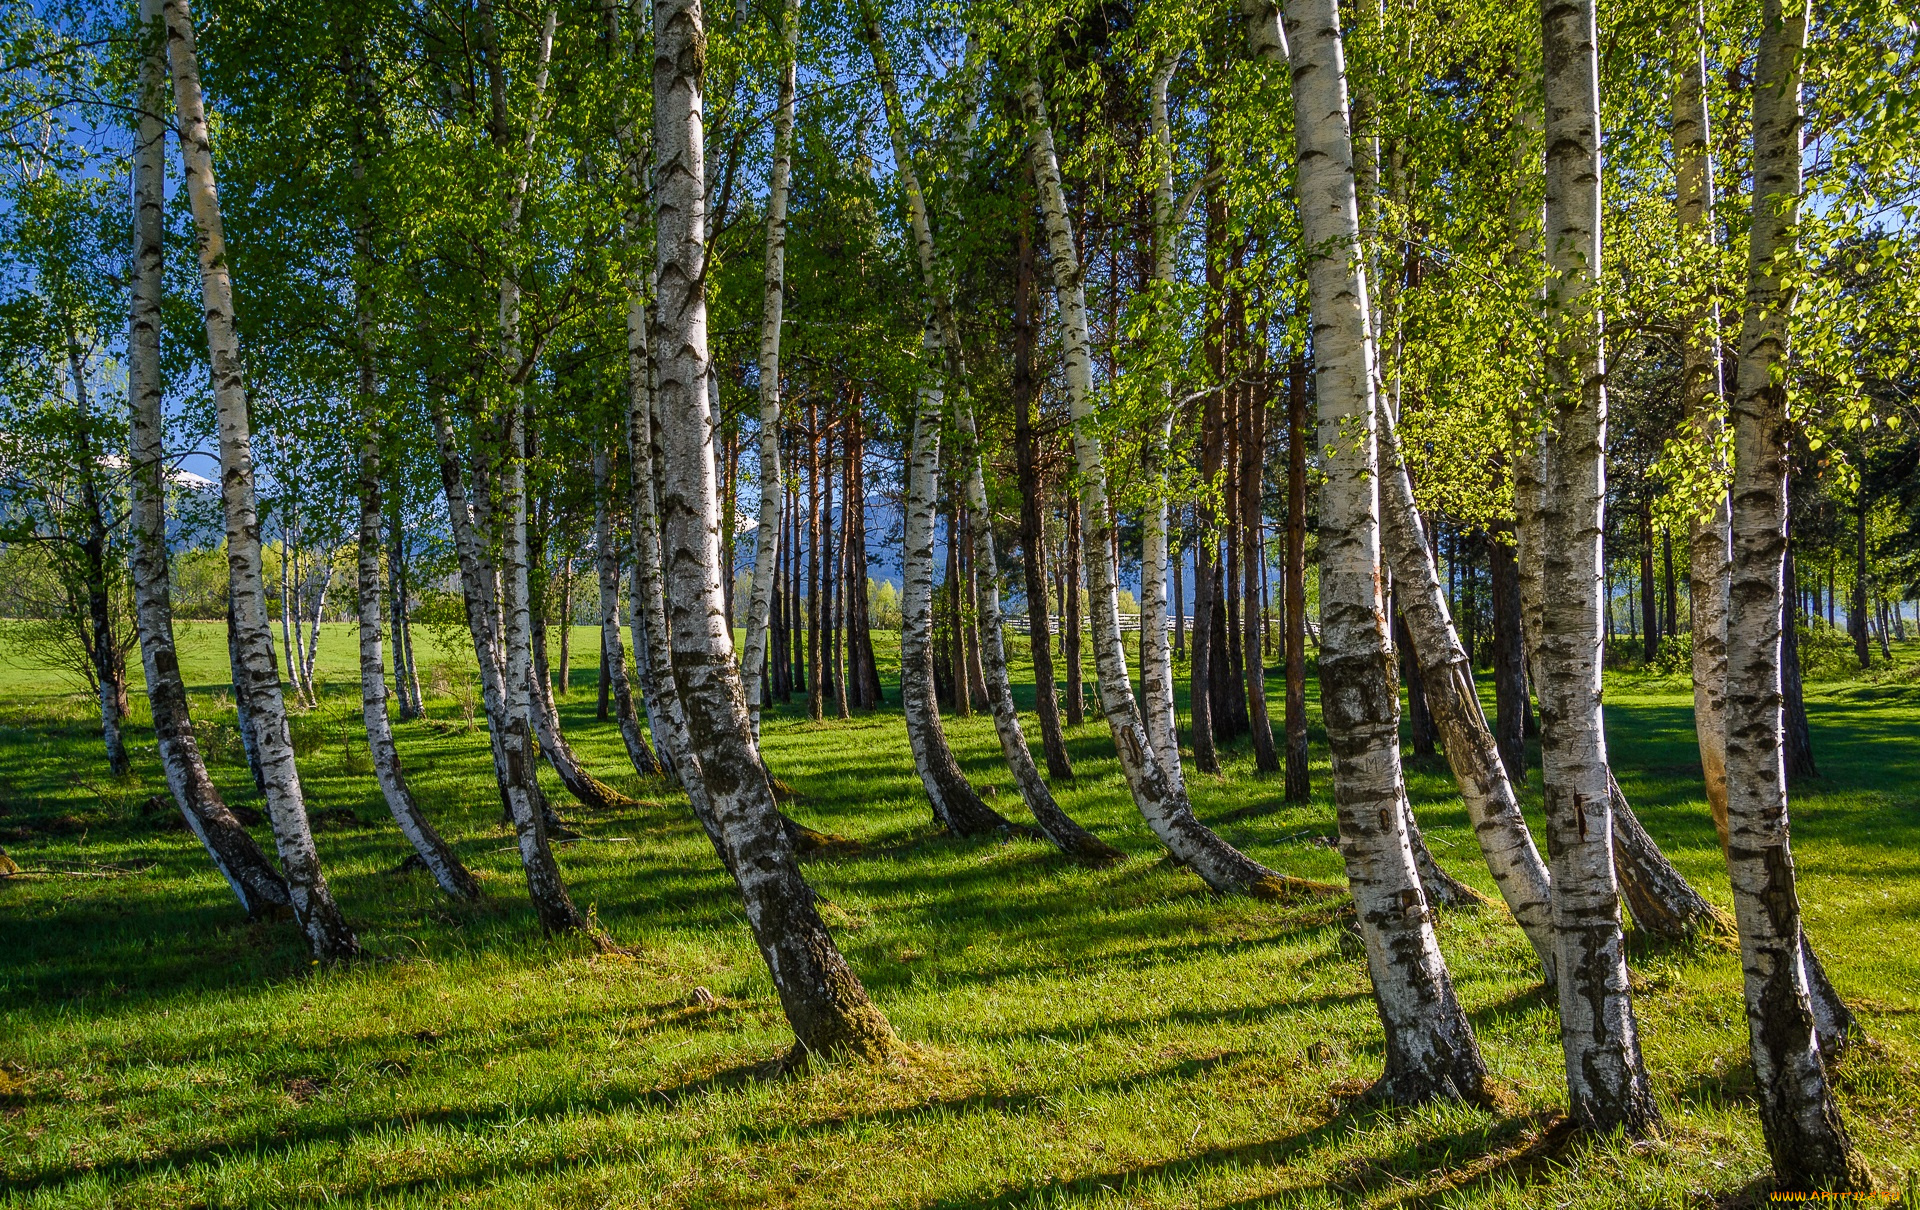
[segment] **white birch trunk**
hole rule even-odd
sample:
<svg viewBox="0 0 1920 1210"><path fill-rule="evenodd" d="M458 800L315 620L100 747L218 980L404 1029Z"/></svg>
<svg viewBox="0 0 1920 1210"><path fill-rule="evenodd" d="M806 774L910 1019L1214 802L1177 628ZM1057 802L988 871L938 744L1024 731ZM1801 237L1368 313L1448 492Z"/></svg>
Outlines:
<svg viewBox="0 0 1920 1210"><path fill-rule="evenodd" d="M1551 912L1551 878L1523 815L1477 695L1471 665L1455 630L1391 419L1380 413L1381 478L1385 544L1394 578L1395 596L1409 629L1430 707L1482 853L1507 905L1539 956L1548 983L1554 982L1554 943Z"/></svg>
<svg viewBox="0 0 1920 1210"><path fill-rule="evenodd" d="M378 479L380 458L370 349L362 349L361 381L363 434L360 457L360 507L357 570L362 714L375 773L388 807L403 835L440 887L452 897L469 900L479 898L479 886L451 846L433 828L409 790L394 740L388 714L381 630L381 493ZM371 324L361 323L362 340L369 338Z"/></svg>
<svg viewBox="0 0 1920 1210"><path fill-rule="evenodd" d="M886 115L896 166L907 198L910 228L921 272L925 326L922 345L922 383L917 392L907 460L908 485L904 526L902 610L902 689L903 713L916 765L936 820L958 837L1006 829L1011 824L982 800L959 767L942 730L933 677L933 539L938 490L940 423L947 390L965 391L964 365L960 346L948 337L946 288L935 246L925 197L908 148L906 121L894 72L874 9L863 4L862 17ZM976 44L969 40L964 72L973 73ZM964 670L955 668L956 678L964 678Z"/></svg>
<svg viewBox="0 0 1920 1210"><path fill-rule="evenodd" d="M1088 860L1111 861L1122 854L1081 827L1057 804L1032 758L1013 698L1006 658L999 570L964 354L945 265L938 254L924 191L910 155L906 119L893 69L871 9L866 9L866 31L882 93L896 165L907 194L910 226L917 251L930 337L922 351L939 354L955 402L976 599L981 688L993 716L997 738L1022 799L1048 839L1065 852ZM924 596L916 593L916 605L924 605L925 628L916 627L916 646L924 636L924 679L909 717L909 729L940 736L937 744L916 744L916 763L938 814L952 831L962 835L1010 825L979 800L952 759L940 728L931 675L932 518L937 490L939 388L923 388L914 433L919 494L910 491L910 500L924 509ZM963 67L965 99L953 152L964 161L975 122L973 95L981 68L977 42L970 39ZM966 693L965 670L955 669L956 681ZM903 630L903 684L907 639Z"/></svg>
<svg viewBox="0 0 1920 1210"><path fill-rule="evenodd" d="M163 6L186 185L194 216L219 434L224 509L237 639L242 661L233 674L244 682L261 755L268 807L294 913L316 959L330 962L358 954L359 943L331 897L314 844L292 747L280 682L273 664L272 638L266 611L246 387L232 303L232 285L212 164L207 118L201 94L193 27L187 0L164 0Z"/></svg>
<svg viewBox="0 0 1920 1210"><path fill-rule="evenodd" d="M1285 9L1286 44L1292 83L1300 219L1307 263L1323 478L1319 509L1321 636L1319 667L1341 843L1386 1044L1385 1068L1373 1095L1393 1103L1418 1103L1441 1097L1486 1101L1485 1071L1471 1026L1459 1004L1433 930L1431 909L1421 887L1409 836L1398 741L1398 696L1384 610L1379 522L1375 356L1360 231L1343 46L1335 0L1293 0Z"/></svg>
<svg viewBox="0 0 1920 1210"><path fill-rule="evenodd" d="M1601 259L1601 199L1597 43L1593 0L1543 0L1541 11L1545 108L1546 420L1537 496L1539 630L1536 644L1548 844L1552 867L1562 1034L1572 1119L1583 1128L1645 1136L1661 1122L1642 1057L1628 980L1614 857L1611 782L1602 717L1602 538L1604 525L1606 420L1601 316L1596 305Z"/></svg>
<svg viewBox="0 0 1920 1210"><path fill-rule="evenodd" d="M745 631L744 690L754 732L757 737L782 506L780 345L784 292L785 229L793 144L799 19L799 0L785 0L782 11L782 62L767 213L762 332L759 355L760 418L758 483L760 495L754 561Z"/></svg>
<svg viewBox="0 0 1920 1210"><path fill-rule="evenodd" d="M646 777L661 773L660 763L640 728L627 671L619 617L619 558L611 515L612 461L605 450L597 448L594 455L596 558L601 650L624 746L636 771Z"/></svg>
<svg viewBox="0 0 1920 1210"><path fill-rule="evenodd" d="M1730 507L1723 484L1726 474L1719 310L1711 289L1711 261L1716 244L1711 218L1714 194L1707 88L1704 4L1696 3L1690 11L1676 56L1672 104L1672 146L1676 171L1676 223L1680 239L1683 270L1692 289L1685 303L1681 408L1716 480L1711 514L1690 520L1689 596L1695 726L1709 806L1723 849L1727 841L1726 724L1727 616L1731 571Z"/></svg>
<svg viewBox="0 0 1920 1210"><path fill-rule="evenodd" d="M1142 513L1141 617L1142 712L1149 741L1168 780L1176 789L1184 789L1184 773L1179 744L1171 654L1167 635L1168 517L1165 465L1173 422L1172 375L1163 373L1159 385L1160 416L1150 421L1145 453L1145 482L1150 496ZM1175 63L1169 60L1153 78L1150 115L1154 157L1153 304L1156 319L1170 315L1175 274L1175 242L1185 216L1178 212L1173 190L1174 147L1168 108L1168 90Z"/></svg>
<svg viewBox="0 0 1920 1210"><path fill-rule="evenodd" d="M1792 290L1786 274L1795 261L1802 178L1801 76L1810 7L1806 0L1764 0L1754 92L1754 194L1747 280L1733 414L1735 458L1731 527L1734 545L1728 630L1729 674L1727 689L1728 864L1739 930L1752 1062L1761 1099L1760 1118L1779 1190L1866 1190L1869 1175L1853 1152L1821 1058L1795 882L1785 770L1781 650L1783 576L1786 553L1786 473L1791 427L1786 414L1786 381Z"/></svg>
<svg viewBox="0 0 1920 1210"><path fill-rule="evenodd" d="M703 77L705 40L698 0L661 0L655 5L653 52L654 139L658 170L655 195L660 417L662 542L671 612L668 622L675 675L692 751L723 850L742 894L743 906L803 1053L845 1053L876 1061L898 1048L892 1030L843 959L814 906L814 896L798 869L753 739L724 604L712 426L706 386L709 369L705 296Z"/></svg>
<svg viewBox="0 0 1920 1210"><path fill-rule="evenodd" d="M167 72L160 0L142 0L139 18L150 43L141 63L139 115L133 167L134 238L128 366L131 565L137 624L158 750L169 787L187 822L249 915L263 915L290 907L286 882L224 803L208 774L197 746L174 638L166 532L165 464L160 335L164 264L163 240L165 103Z"/></svg>
<svg viewBox="0 0 1920 1210"><path fill-rule="evenodd" d="M1082 549L1101 705L1134 800L1145 821L1171 852L1218 892L1279 898L1309 886L1283 876L1244 855L1196 820L1184 790L1170 779L1151 745L1135 702L1119 627L1117 581L1103 451L1092 403L1088 326L1081 273L1044 98L1038 78L1029 74L1022 91L1035 177L1045 221L1057 305L1063 331L1065 368L1073 425L1073 442L1080 481L1079 505L1083 529Z"/></svg>

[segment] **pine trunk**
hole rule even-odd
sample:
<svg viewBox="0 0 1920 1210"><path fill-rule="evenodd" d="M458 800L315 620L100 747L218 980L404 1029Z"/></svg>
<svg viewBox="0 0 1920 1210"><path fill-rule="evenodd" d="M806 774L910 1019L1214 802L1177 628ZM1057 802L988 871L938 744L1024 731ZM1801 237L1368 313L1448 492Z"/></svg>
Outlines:
<svg viewBox="0 0 1920 1210"><path fill-rule="evenodd" d="M1311 799L1305 700L1305 614L1306 462L1308 437L1307 370L1305 355L1296 351L1289 366L1288 413L1288 513L1285 568L1285 798L1287 802L1303 803ZM1200 650L1196 636L1195 659ZM1196 601L1196 625L1199 609Z"/></svg>
<svg viewBox="0 0 1920 1210"><path fill-rule="evenodd" d="M1246 677L1246 705L1257 770L1262 773L1278 773L1282 768L1274 741L1266 704L1264 661L1262 655L1262 611L1260 543L1264 469L1265 423L1265 402L1261 392L1251 383L1242 388L1239 460L1239 489L1242 587L1242 635L1240 644ZM1264 382L1264 351L1262 347L1251 372Z"/></svg>
<svg viewBox="0 0 1920 1210"><path fill-rule="evenodd" d="M234 672L237 689L245 695L254 723L271 820L294 914L316 960L332 962L359 954L358 940L332 899L314 846L295 760L266 611L247 393L232 301L233 293L200 83L193 28L187 0L163 0L181 149L196 232L216 408L235 636L241 660Z"/></svg>
<svg viewBox="0 0 1920 1210"><path fill-rule="evenodd" d="M1084 725L1086 711L1081 652L1082 626L1081 568L1083 564L1080 510L1071 503L1067 508L1067 537L1064 561L1061 651L1066 668L1065 681L1066 719L1068 726Z"/></svg>

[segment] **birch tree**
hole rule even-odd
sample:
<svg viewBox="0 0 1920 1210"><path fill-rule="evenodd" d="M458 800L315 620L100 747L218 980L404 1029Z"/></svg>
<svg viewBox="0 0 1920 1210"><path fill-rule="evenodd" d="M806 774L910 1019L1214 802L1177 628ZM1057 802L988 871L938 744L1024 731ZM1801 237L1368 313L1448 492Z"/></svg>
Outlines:
<svg viewBox="0 0 1920 1210"><path fill-rule="evenodd" d="M223 500L236 637L240 660L233 676L251 711L264 777L268 809L293 912L317 961L336 961L357 955L359 941L335 904L323 875L307 818L266 611L246 383L233 308L233 293L188 0L164 0L162 7L186 185L194 221L218 426Z"/></svg>
<svg viewBox="0 0 1920 1210"><path fill-rule="evenodd" d="M1683 315L1681 405L1715 487L1710 512L1691 518L1689 532L1689 581L1691 653L1695 725L1709 807L1723 848L1727 840L1726 728L1727 616L1730 581L1730 509L1723 483L1726 475L1719 310L1711 289L1710 265L1715 245L1711 216L1715 202L1706 58L1707 42L1704 4L1695 4L1680 25L1673 75L1671 137L1675 170L1675 220L1681 243L1681 264L1688 278Z"/></svg>
<svg viewBox="0 0 1920 1210"><path fill-rule="evenodd" d="M622 642L619 603L620 581L620 555L612 518L613 475L610 456L605 448L594 449L596 572L601 652L623 744L636 771L643 776L655 776L662 772L659 760L641 729L626 668L625 648Z"/></svg>
<svg viewBox="0 0 1920 1210"><path fill-rule="evenodd" d="M1823 1062L1809 982L1792 855L1785 770L1781 665L1782 588L1786 551L1786 466L1791 429L1786 410L1786 367L1802 185L1801 85L1810 3L1764 0L1753 97L1754 185L1746 287L1733 413L1734 470L1726 712L1727 858L1740 934L1744 993L1762 1126L1778 1189L1796 1191L1867 1189L1870 1182L1849 1141Z"/></svg>
<svg viewBox="0 0 1920 1210"><path fill-rule="evenodd" d="M1249 858L1196 819L1184 789L1171 780L1155 752L1134 699L1119 625L1117 573L1108 498L1104 448L1094 410L1090 365L1090 341L1082 273L1043 90L1035 67L1023 64L1021 101L1034 177L1045 222L1049 258L1064 346L1064 364L1072 421L1072 441L1079 477L1079 515L1084 534L1080 548L1088 585L1088 606L1097 668L1099 699L1135 804L1156 836L1215 891L1273 898L1322 888L1286 877Z"/></svg>
<svg viewBox="0 0 1920 1210"><path fill-rule="evenodd" d="M225 804L207 772L192 723L174 635L167 533L163 398L160 346L164 261L165 108L167 88L166 38L160 0L142 0L139 19L147 42L140 61L137 124L133 163L132 280L128 351L129 452L132 543L131 566L136 615L151 712L163 771L177 805L249 916L291 907L287 884Z"/></svg>
<svg viewBox="0 0 1920 1210"><path fill-rule="evenodd" d="M786 221L794 132L799 16L799 0L785 0L782 9L780 80L774 122L774 146L767 205L763 314L759 354L760 420L758 482L760 496L755 535L755 555L746 626L745 660L742 672L747 703L757 736L778 543L783 486L780 452L781 395L780 344L784 297Z"/></svg>
<svg viewBox="0 0 1920 1210"><path fill-rule="evenodd" d="M724 603L710 403L707 334L703 99L706 39L699 0L662 0L654 6L652 81L656 175L654 196L657 348L662 538L674 673L692 750L723 856L742 893L744 909L803 1053L847 1054L878 1061L899 1047L891 1028L840 954L814 906L814 894L799 872L754 741Z"/></svg>
<svg viewBox="0 0 1920 1210"><path fill-rule="evenodd" d="M1283 31L1292 84L1298 201L1312 325L1323 481L1320 494L1321 698L1328 731L1341 847L1366 949L1375 1002L1384 1027L1388 1055L1375 1095L1392 1103L1413 1104L1444 1097L1483 1102L1488 1096L1485 1067L1439 948L1409 839L1398 739L1398 699L1384 611L1378 492L1376 360L1361 239L1344 53L1337 6L1332 0L1290 0Z"/></svg>
<svg viewBox="0 0 1920 1210"><path fill-rule="evenodd" d="M1601 259L1597 34L1593 0L1542 0L1541 19L1545 95L1545 414L1535 506L1541 604L1536 656L1561 1021L1571 1118L1585 1128L1644 1136L1661 1123L1641 1054L1627 973L1613 850L1614 814L1601 704L1601 598L1606 410L1601 314L1596 306Z"/></svg>

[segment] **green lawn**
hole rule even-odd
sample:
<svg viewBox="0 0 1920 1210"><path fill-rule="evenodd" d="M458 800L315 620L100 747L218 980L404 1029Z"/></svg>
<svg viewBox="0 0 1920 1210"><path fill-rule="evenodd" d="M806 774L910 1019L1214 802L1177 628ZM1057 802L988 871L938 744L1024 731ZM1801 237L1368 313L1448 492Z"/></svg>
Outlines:
<svg viewBox="0 0 1920 1210"><path fill-rule="evenodd" d="M1164 859L1130 805L1102 723L1070 735L1079 781L1057 789L1066 808L1132 856L1091 872L1028 840L951 841L933 828L896 712L814 725L786 707L765 723L767 763L797 792L790 813L865 849L806 866L846 954L913 1051L888 1070L818 1064L798 1075L774 1070L790 1037L725 875L678 795L628 773L615 727L593 722L592 668L583 663L561 708L572 740L603 777L643 800L632 813L594 815L548 790L585 837L560 849L573 891L631 955L538 937L480 733L464 727L458 696L471 656L420 636L422 678L442 685L427 719L397 728L413 787L487 887L483 907L449 906L423 874L393 874L406 852L366 768L350 627L328 625L321 644L327 702L295 723L328 877L372 957L341 970L311 968L291 924L247 924L172 809L142 809L164 787L148 731L133 730L136 776L123 784L107 775L90 702L0 648L0 842L27 873L0 883L0 1205L98 1207L379 1205L598 1206L1583 1206L1755 1204L1765 1169L1751 1088L1736 955L1721 945L1633 953L1642 1033L1669 1129L1648 1146L1545 1135L1564 1102L1555 1016L1521 936L1499 908L1445 916L1440 939L1502 1093L1502 1108L1374 1113L1351 1098L1379 1069L1379 1034L1362 959L1334 904L1291 906L1218 899ZM1795 792L1796 849L1811 937L1872 1035L1837 1075L1849 1127L1884 1188L1914 1194L1920 1155L1920 681L1812 685L1808 702L1823 779ZM1626 676L1609 685L1609 727L1619 778L1648 828L1710 899L1729 899L1698 779L1685 685ZM1313 879L1339 879L1322 736L1315 729L1315 803L1292 808L1239 751L1222 778L1192 778L1199 814L1269 865ZM220 629L186 626L186 671L220 785L233 801L258 805L233 735ZM1434 852L1462 878L1493 894L1443 764L1418 761L1408 773ZM1020 809L985 717L948 721L961 761L1010 816ZM687 1007L697 985L718 994L714 1008Z"/></svg>

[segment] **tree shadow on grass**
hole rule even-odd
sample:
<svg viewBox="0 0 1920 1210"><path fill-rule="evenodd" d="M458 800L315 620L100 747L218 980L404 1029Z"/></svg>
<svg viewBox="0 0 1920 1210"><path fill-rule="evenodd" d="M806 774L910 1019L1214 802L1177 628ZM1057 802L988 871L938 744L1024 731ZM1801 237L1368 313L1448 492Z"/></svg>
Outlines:
<svg viewBox="0 0 1920 1210"><path fill-rule="evenodd" d="M255 1163L318 1145L345 1148L361 1135L390 1130L399 1122L412 1131L471 1133L551 1121L586 1111L606 1115L658 1111L670 1114L680 1107L770 1081L807 1078L777 1058L734 1063L665 1087L619 1089L586 1098L571 1090L478 1108L445 1108L420 1112L390 1109L323 1122L280 1122L228 1138L164 1150L140 1157L60 1167L28 1175L0 1174L0 1197L55 1191L84 1179L103 1179L116 1185L245 1156ZM982 1092L925 1099L879 1109L829 1112L802 1120L788 1119L718 1127L730 1144L757 1145L788 1142L910 1120L923 1115L945 1118L987 1114L1024 1116L1053 1113L1055 1088L1037 1088L1011 1093ZM349 1198L495 1183L512 1173L553 1172L592 1161L589 1156L542 1158L512 1165L486 1159L472 1173L372 1182L346 1193ZM1190 1081L1246 1058L1242 1052L1226 1052L1106 1079L1072 1084L1077 1092L1119 1094L1156 1084ZM313 1195L331 1204L337 1193Z"/></svg>

